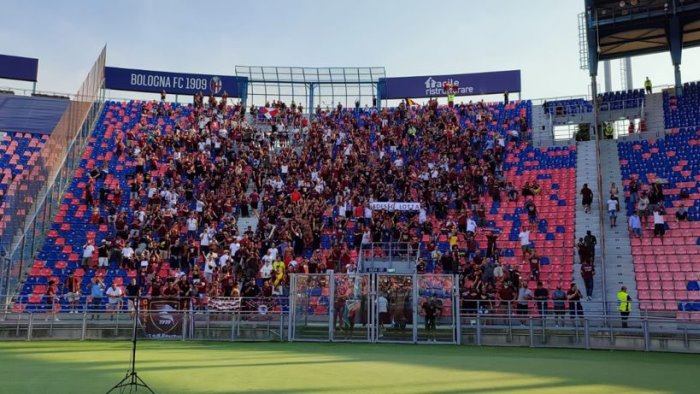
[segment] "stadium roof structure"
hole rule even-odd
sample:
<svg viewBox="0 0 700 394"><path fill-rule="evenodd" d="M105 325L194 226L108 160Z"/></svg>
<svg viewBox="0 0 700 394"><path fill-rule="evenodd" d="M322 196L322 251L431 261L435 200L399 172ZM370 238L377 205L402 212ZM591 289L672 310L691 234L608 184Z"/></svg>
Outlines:
<svg viewBox="0 0 700 394"><path fill-rule="evenodd" d="M676 87L680 92L680 66L682 49L700 45L700 0L585 0L586 31L588 47L588 64L591 77L597 76L597 65L598 61L670 51L676 75Z"/></svg>
<svg viewBox="0 0 700 394"><path fill-rule="evenodd" d="M332 105L339 100L344 101L346 106L358 100L367 103L375 98L379 80L386 77L386 71L384 67L295 67L255 66L235 65L236 76L248 78L248 95L251 101L262 99L265 103L269 98L305 103L310 111L317 104Z"/></svg>
<svg viewBox="0 0 700 394"><path fill-rule="evenodd" d="M700 45L700 0L592 0L591 4L589 22L589 28L592 28L598 45L598 60L604 60L667 51L671 50L671 44L674 34L678 34L682 48L686 48ZM679 23L679 31L673 31L673 23Z"/></svg>
<svg viewBox="0 0 700 394"><path fill-rule="evenodd" d="M250 82L260 82L290 84L368 84L377 83L379 79L386 77L386 72L384 67L322 67L318 68L310 67L242 66L236 65L235 70L237 76L244 76L248 78Z"/></svg>

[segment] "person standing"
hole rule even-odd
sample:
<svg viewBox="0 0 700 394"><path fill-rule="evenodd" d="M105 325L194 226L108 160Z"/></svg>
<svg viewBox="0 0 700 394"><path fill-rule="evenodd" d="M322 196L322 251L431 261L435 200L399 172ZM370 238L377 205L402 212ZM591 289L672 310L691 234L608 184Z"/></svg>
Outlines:
<svg viewBox="0 0 700 394"><path fill-rule="evenodd" d="M60 321L57 316L57 313L60 312L61 307L60 304L60 300L57 294L57 285L53 280L49 280L45 293L45 300L46 304L50 307L48 316L44 319L47 321L51 319L57 322Z"/></svg>
<svg viewBox="0 0 700 394"><path fill-rule="evenodd" d="M582 263L580 273L582 278L584 282L586 293L587 301L591 301L594 287L594 282L595 268L593 264L589 263Z"/></svg>
<svg viewBox="0 0 700 394"><path fill-rule="evenodd" d="M95 315L99 320L99 314L98 314L102 304L102 300L104 296L105 285L103 283L98 277L94 277L93 282L90 288L91 300L91 320L95 319Z"/></svg>
<svg viewBox="0 0 700 394"><path fill-rule="evenodd" d="M128 309L132 318L136 316L136 308L140 291L140 287L137 283L137 278L131 278L130 284L126 286L126 290Z"/></svg>
<svg viewBox="0 0 700 394"><path fill-rule="evenodd" d="M582 318L584 314L582 306L580 301L582 297L582 295L580 291L577 287L575 283L571 283L570 288L567 293L567 299L569 302L569 311L571 320L581 317Z"/></svg>
<svg viewBox="0 0 700 394"><path fill-rule="evenodd" d="M437 318L441 315L443 305L441 301L437 298L434 292L429 299L423 303L422 307L425 313L425 329L428 336L428 341L436 342L435 334Z"/></svg>
<svg viewBox="0 0 700 394"><path fill-rule="evenodd" d="M619 200L619 190L615 182L612 182L611 185L609 192L609 193L615 200Z"/></svg>
<svg viewBox="0 0 700 394"><path fill-rule="evenodd" d="M521 249L524 255L530 251L530 239L529 241L530 232L527 226L524 226L518 236L520 240L521 244Z"/></svg>
<svg viewBox="0 0 700 394"><path fill-rule="evenodd" d="M80 278L76 277L72 271L66 280L64 284L64 288L66 289L65 298L68 302L70 311L71 314L78 313L77 309L78 303L80 299Z"/></svg>
<svg viewBox="0 0 700 394"><path fill-rule="evenodd" d="M585 183L582 188L580 193L582 196L582 203L584 210L585 213L590 213L593 199L593 193L591 189L589 188L587 183Z"/></svg>
<svg viewBox="0 0 700 394"><path fill-rule="evenodd" d="M651 94L652 92L652 83L649 78L648 76L647 76L644 83L646 94Z"/></svg>
<svg viewBox="0 0 700 394"><path fill-rule="evenodd" d="M105 292L108 298L108 303L110 319L111 321L114 317L114 314L120 312L122 305L122 299L123 293L121 288L116 285L116 283L112 283L110 287Z"/></svg>
<svg viewBox="0 0 700 394"><path fill-rule="evenodd" d="M388 311L388 301L384 294L380 293L379 297L377 299L378 327L378 336L383 338L384 328L384 324L387 324L391 322Z"/></svg>
<svg viewBox="0 0 700 394"><path fill-rule="evenodd" d="M622 328L628 328L628 324L627 321L629 317L631 309L631 303L632 299L628 293L626 286L622 286L620 290L617 294L618 304L618 309L620 313L622 321Z"/></svg>
<svg viewBox="0 0 700 394"><path fill-rule="evenodd" d="M83 268L87 271L90 267L95 249L94 245L92 240L88 240L86 244L84 246L83 244L82 264Z"/></svg>
<svg viewBox="0 0 700 394"><path fill-rule="evenodd" d="M628 220L629 231L633 234L638 238L641 238L642 236L641 220L637 212L635 211L634 211Z"/></svg>
<svg viewBox="0 0 700 394"><path fill-rule="evenodd" d="M589 257L590 257L590 262L593 264L595 261L595 248L597 244L597 238L593 235L592 234L590 230L588 230L585 237L584 238L584 243L587 249Z"/></svg>
<svg viewBox="0 0 700 394"><path fill-rule="evenodd" d="M617 211L618 213L619 207L619 201L611 194L609 199L607 201L608 212L610 220L610 227L616 227Z"/></svg>
<svg viewBox="0 0 700 394"><path fill-rule="evenodd" d="M555 324L558 328L560 321L563 326L565 321L566 304L567 294L562 289L561 285L557 285L556 290L552 291L552 296L555 318Z"/></svg>
<svg viewBox="0 0 700 394"><path fill-rule="evenodd" d="M537 281L537 286L534 292L534 299L536 300L539 314L541 318L545 318L547 314L548 309L548 305L549 291L543 287L543 283L541 281Z"/></svg>
<svg viewBox="0 0 700 394"><path fill-rule="evenodd" d="M656 208L653 213L654 229L654 236L664 237L665 233L665 221L662 210L658 208Z"/></svg>
<svg viewBox="0 0 700 394"><path fill-rule="evenodd" d="M532 292L528 289L528 285L527 281L523 280L520 284L517 297L517 314L519 315L521 323L525 325L525 320L529 312L529 301L533 299Z"/></svg>

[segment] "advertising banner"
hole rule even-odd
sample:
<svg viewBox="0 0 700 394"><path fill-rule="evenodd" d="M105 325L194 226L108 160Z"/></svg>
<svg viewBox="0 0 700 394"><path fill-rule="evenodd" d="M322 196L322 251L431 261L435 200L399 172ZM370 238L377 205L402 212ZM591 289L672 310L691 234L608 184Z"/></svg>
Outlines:
<svg viewBox="0 0 700 394"><path fill-rule="evenodd" d="M481 95L509 92L521 92L521 74L520 70L464 74L422 76L383 78L379 80L380 98L385 99L392 99L437 97L446 96L443 86L446 82L452 86L456 96Z"/></svg>
<svg viewBox="0 0 700 394"><path fill-rule="evenodd" d="M225 91L229 97L240 97L246 87L247 81L246 77L208 75L209 74L193 74L131 69L112 67L105 67L105 87L109 89L131 91L159 93L164 91L168 94L192 95L201 92L206 96L213 94L220 97Z"/></svg>
<svg viewBox="0 0 700 394"><path fill-rule="evenodd" d="M38 74L38 59L6 55L0 54L0 78L36 82Z"/></svg>

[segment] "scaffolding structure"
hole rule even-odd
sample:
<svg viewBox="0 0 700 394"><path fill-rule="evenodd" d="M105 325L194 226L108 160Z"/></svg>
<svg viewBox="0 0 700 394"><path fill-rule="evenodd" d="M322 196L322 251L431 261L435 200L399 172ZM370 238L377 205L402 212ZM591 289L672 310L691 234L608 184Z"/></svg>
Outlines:
<svg viewBox="0 0 700 394"><path fill-rule="evenodd" d="M339 103L345 107L352 107L358 104L362 107L376 105L376 98L377 84L380 78L386 78L386 72L384 67L327 67L323 68L303 67L295 67L235 66L236 76L248 78L247 97L242 98L247 105L263 105L274 100L280 100L286 103L293 103L305 105L305 112L312 113L318 105L323 109L335 107Z"/></svg>

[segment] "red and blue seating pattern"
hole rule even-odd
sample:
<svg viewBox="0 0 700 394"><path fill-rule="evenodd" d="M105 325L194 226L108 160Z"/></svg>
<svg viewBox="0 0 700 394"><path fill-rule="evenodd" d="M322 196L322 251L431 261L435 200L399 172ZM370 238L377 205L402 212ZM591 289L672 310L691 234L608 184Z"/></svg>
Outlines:
<svg viewBox="0 0 700 394"><path fill-rule="evenodd" d="M700 124L700 85L696 82L684 83L682 96L671 96L668 91L663 91L663 104L665 128L667 129L694 126Z"/></svg>
<svg viewBox="0 0 700 394"><path fill-rule="evenodd" d="M103 269L86 271L79 267L82 256L82 247L88 239L98 241L114 235L114 228L105 224L90 224L90 213L84 195L90 170L106 165L110 172L106 177L98 179L96 186L97 191L101 187L112 188L118 183L123 190L129 190L127 176L131 174L135 165L134 159L125 153L119 155L115 154L117 133L135 128L141 120L142 102L134 101L129 103L107 102L84 151L81 163L70 186L64 195L51 229L47 234L44 245L30 269L29 276L20 293L20 298L16 308L27 308L31 310L41 310L51 307L43 301L47 283L51 280L59 285L59 293L65 290L61 286L71 271L82 280L82 294L89 294L88 287L94 275L100 276L107 287L113 282L119 285L126 284L129 278L136 276L136 271L127 271L123 269ZM170 117L158 117L148 118L147 125L151 131L158 125L167 133L174 127L175 121L179 116L174 115ZM129 209L130 202L128 193L125 193L118 208L129 212L130 222L133 214ZM191 109L182 106L180 115L186 117ZM160 274L164 276L171 276L167 264ZM166 167L151 169L154 175L164 171ZM100 215L104 217L108 214L102 205ZM81 300L81 304L85 304L85 295ZM62 297L60 303L67 303ZM173 108L180 107L173 103Z"/></svg>
<svg viewBox="0 0 700 394"><path fill-rule="evenodd" d="M0 235L3 235L5 229L9 227L12 221L17 215L7 210L22 209L16 205L12 205L10 201L21 188L27 188L26 182L33 166L37 163L40 153L49 135L38 135L18 132L16 133L9 133L4 136L0 142Z"/></svg>
<svg viewBox="0 0 700 394"><path fill-rule="evenodd" d="M698 189L700 178L700 131L694 128L674 129L664 139L634 142L619 142L618 147L622 174L627 202L626 207L629 216L635 208L629 200L629 182L632 177L637 178L643 186L663 179L664 201L668 231L663 238L653 238L653 222L644 228L642 238L631 237L631 244L640 305L642 309L654 311L679 311L679 317L686 318L696 315L689 312L700 311L700 293L689 285L700 278L700 263L694 258L700 251L700 193ZM688 221L676 222L675 211L682 202L688 209ZM689 194L687 198L681 198L681 192ZM648 190L648 186L641 189Z"/></svg>
<svg viewBox="0 0 700 394"><path fill-rule="evenodd" d="M90 169L107 167L109 174L97 180L96 189L103 187L112 188L118 183L122 190L129 190L127 176L132 173L136 161L125 153L116 155L116 136L128 130L135 130L137 138L159 126L164 133L170 132L181 118L189 115L191 108L172 105L173 115L145 117L145 131L139 131L137 126L142 120L142 102L121 103L107 102L84 152L80 167L75 174L75 178L64 196L44 246L33 265L21 292L18 308L26 307L31 310L41 310L51 307L43 300L47 282L63 283L67 275L72 272L82 280L83 294L88 294L89 283L94 276L101 277L107 286L114 282L121 286L131 277L136 276L136 272L122 269L101 269L84 271L80 266L82 246L88 240L98 241L114 235L114 229L106 224L92 224L89 219L90 214L84 196ZM505 177L519 189L528 181L537 180L543 191L533 199L538 208L539 216L531 237L538 254L542 257L542 280L549 286L569 282L572 276L576 151L575 147L532 148L525 142L516 143L510 142L503 167ZM510 202L504 197L501 202L495 202L487 195L483 195L488 209L486 218L488 226L500 229L503 235L499 241L505 263L518 267L524 274L528 274L528 266L520 262L517 237L521 224L528 221L521 198L519 202ZM498 103L487 106L493 120L482 126L491 132L506 135L508 131L519 127L519 116L530 116L531 106L530 102L515 102L508 104ZM459 119L462 126L478 125L476 117L465 112ZM117 209L129 212L129 222L133 219L127 192ZM331 247L333 234L325 233L320 247L326 251ZM175 275L166 262L158 276L170 277ZM168 166L159 166L149 169L154 176L161 176ZM438 249L450 248L446 240L438 236ZM356 111L355 115L361 128L364 111ZM476 240L483 248L486 244L484 235L480 234ZM369 133L370 142L377 137L375 130ZM167 155L159 160L161 165L167 163ZM385 148L388 155L401 154ZM103 206L101 216L107 216ZM430 215L430 220L436 221L435 215ZM328 215L338 215L331 210ZM454 209L449 214L454 219ZM146 196L142 190L141 199ZM86 301L84 295L81 304Z"/></svg>
<svg viewBox="0 0 700 394"><path fill-rule="evenodd" d="M611 92L606 92L599 96L600 106L600 111L618 110L641 107L645 97L645 93L644 89L636 89L632 90Z"/></svg>

